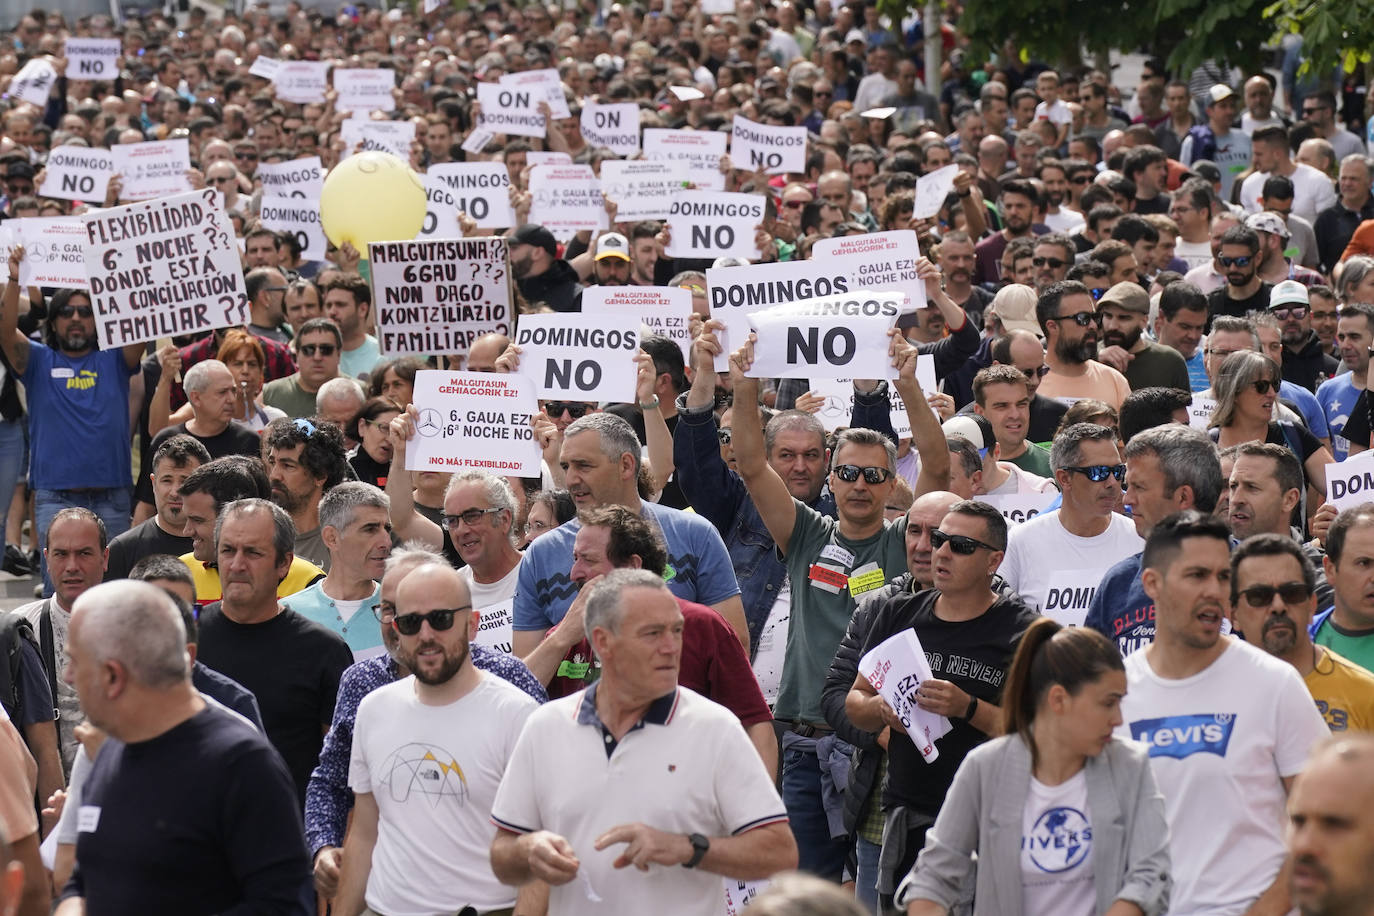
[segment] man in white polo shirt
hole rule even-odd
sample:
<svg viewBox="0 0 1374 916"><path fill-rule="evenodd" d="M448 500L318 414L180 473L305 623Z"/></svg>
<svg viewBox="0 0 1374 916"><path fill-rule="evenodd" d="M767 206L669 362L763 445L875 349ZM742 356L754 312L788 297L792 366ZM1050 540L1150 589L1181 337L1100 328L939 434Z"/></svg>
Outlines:
<svg viewBox="0 0 1374 916"><path fill-rule="evenodd" d="M684 618L660 576L643 570L619 569L591 587L585 610L585 630L603 667L600 679L584 690L546 705L529 716L491 808L498 830L490 853L496 878L515 886L542 879L551 885L549 915L623 913L719 915L723 906L720 876L757 880L797 866L797 852L781 799L734 714L677 684Z"/></svg>

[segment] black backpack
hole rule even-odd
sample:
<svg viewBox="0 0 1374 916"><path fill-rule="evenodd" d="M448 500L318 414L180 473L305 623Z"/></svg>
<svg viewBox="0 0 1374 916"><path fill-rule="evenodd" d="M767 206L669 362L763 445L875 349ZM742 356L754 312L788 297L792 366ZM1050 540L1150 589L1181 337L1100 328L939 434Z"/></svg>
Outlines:
<svg viewBox="0 0 1374 916"><path fill-rule="evenodd" d="M22 641L27 640L37 653L38 645L32 626L24 617L14 612L0 612L0 703L11 720L17 724L21 722L20 711L23 704L22 681Z"/></svg>

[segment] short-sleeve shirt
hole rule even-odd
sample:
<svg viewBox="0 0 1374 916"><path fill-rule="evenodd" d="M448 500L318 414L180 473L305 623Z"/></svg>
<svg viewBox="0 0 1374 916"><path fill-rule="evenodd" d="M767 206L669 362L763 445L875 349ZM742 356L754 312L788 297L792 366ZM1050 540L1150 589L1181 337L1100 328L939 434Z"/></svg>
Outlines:
<svg viewBox="0 0 1374 916"><path fill-rule="evenodd" d="M26 389L29 408L31 444L30 483L36 489L54 490L129 487L132 477L128 402L130 377L139 369L128 367L121 349L93 351L77 358L31 340L28 361L21 379Z"/></svg>
<svg viewBox="0 0 1374 916"><path fill-rule="evenodd" d="M1318 709L1332 732L1374 730L1374 675L1330 649L1325 649L1313 669L1304 676L1304 681L1312 694Z"/></svg>
<svg viewBox="0 0 1374 916"><path fill-rule="evenodd" d="M192 550L191 538L164 531L154 516L113 539L109 545L109 555L104 581L110 581L125 578L136 563L145 557L160 554L177 557Z"/></svg>
<svg viewBox="0 0 1374 916"><path fill-rule="evenodd" d="M1131 388L1126 378L1116 369L1090 359L1085 365L1086 371L1084 375L1076 377L1068 377L1052 371L1045 376L1036 393L1051 398L1069 398L1074 399L1093 398L1104 402L1119 410L1122 402L1130 394Z"/></svg>
<svg viewBox="0 0 1374 916"><path fill-rule="evenodd" d="M1187 391L1192 389L1187 364L1177 351L1157 343L1147 342L1145 349L1135 353L1124 374L1133 391L1148 387L1176 388Z"/></svg>
<svg viewBox="0 0 1374 916"><path fill-rule="evenodd" d="M1346 426L1356 410L1360 391L1352 382L1353 373L1346 372L1322 383L1317 389L1316 396L1325 414L1331 436L1333 455L1338 462L1348 457L1350 439L1344 435Z"/></svg>
<svg viewBox="0 0 1374 916"><path fill-rule="evenodd" d="M11 842L34 835L39 830L34 804L34 795L37 785L37 765L16 728L0 708L0 825Z"/></svg>

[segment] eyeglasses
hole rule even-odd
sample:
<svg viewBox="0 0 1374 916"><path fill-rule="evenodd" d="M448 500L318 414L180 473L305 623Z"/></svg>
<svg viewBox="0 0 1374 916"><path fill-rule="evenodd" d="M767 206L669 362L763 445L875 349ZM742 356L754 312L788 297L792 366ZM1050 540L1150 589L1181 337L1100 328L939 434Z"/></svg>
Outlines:
<svg viewBox="0 0 1374 916"><path fill-rule="evenodd" d="M1021 372L1029 378L1032 377L1043 379L1051 370L1047 364L1042 364L1038 367L1029 369L1017 367Z"/></svg>
<svg viewBox="0 0 1374 916"><path fill-rule="evenodd" d="M89 318L93 317L94 312L91 306L65 305L57 310L57 317L68 319L74 317Z"/></svg>
<svg viewBox="0 0 1374 916"><path fill-rule="evenodd" d="M1233 266L1244 267L1248 266L1252 259L1251 255L1233 257L1229 256L1218 256L1217 261L1224 267L1229 267Z"/></svg>
<svg viewBox="0 0 1374 916"><path fill-rule="evenodd" d="M994 551L999 549L969 536L947 534L938 529L932 529L929 534L932 550L938 550L946 544L950 546L952 552L958 555L967 556L974 554L980 548Z"/></svg>
<svg viewBox="0 0 1374 916"><path fill-rule="evenodd" d="M886 468L873 466L863 467L846 464L834 466L833 471L842 482L851 483L856 482L861 473L866 483L870 485L878 485L885 482L892 476L892 472Z"/></svg>
<svg viewBox="0 0 1374 916"><path fill-rule="evenodd" d="M1276 593L1285 604L1297 604L1307 600L1312 594L1305 583L1295 581L1280 584L1276 586L1268 585L1256 585L1240 590L1239 593L1252 608L1263 608L1271 605Z"/></svg>
<svg viewBox="0 0 1374 916"><path fill-rule="evenodd" d="M259 157L259 153L252 151L244 151L240 152L236 152L234 156L238 159L257 160Z"/></svg>
<svg viewBox="0 0 1374 916"><path fill-rule="evenodd" d="M1250 384L1259 395L1266 395L1272 391L1277 392L1279 388L1279 384L1269 379L1257 379Z"/></svg>
<svg viewBox="0 0 1374 916"><path fill-rule="evenodd" d="M1070 320L1082 327L1088 327L1100 322L1100 317L1096 312L1083 311L1068 315L1059 315L1054 317L1061 321Z"/></svg>
<svg viewBox="0 0 1374 916"><path fill-rule="evenodd" d="M573 419L580 419L592 409L589 405L570 402L547 401L545 407L545 412L550 418L559 417L565 412Z"/></svg>
<svg viewBox="0 0 1374 916"><path fill-rule="evenodd" d="M1089 290L1090 293L1094 301L1098 301L1108 292L1109 288L1095 287Z"/></svg>
<svg viewBox="0 0 1374 916"><path fill-rule="evenodd" d="M1073 466L1061 468L1063 470L1084 475L1092 482L1099 483L1104 481L1111 477L1115 477L1118 482L1123 482L1126 471L1126 464L1119 464L1115 465Z"/></svg>
<svg viewBox="0 0 1374 916"><path fill-rule="evenodd" d="M1080 175L1080 176L1068 179L1070 183L1076 185L1086 185L1090 183L1092 179L1091 176L1085 175Z"/></svg>
<svg viewBox="0 0 1374 916"><path fill-rule="evenodd" d="M799 209L804 207L810 201L791 200L789 201L784 201L783 206L788 209Z"/></svg>
<svg viewBox="0 0 1374 916"><path fill-rule="evenodd" d="M1290 306L1292 307L1271 308L1270 311L1275 317L1281 320L1286 320L1291 318L1301 319L1307 316L1309 310L1307 306Z"/></svg>
<svg viewBox="0 0 1374 916"><path fill-rule="evenodd" d="M732 430L729 428L720 428L717 432L719 442L723 445L728 445L732 443Z"/></svg>
<svg viewBox="0 0 1374 916"><path fill-rule="evenodd" d="M298 346L298 351L303 355L307 357L313 357L317 355L328 357L334 355L337 349L336 344L306 344Z"/></svg>
<svg viewBox="0 0 1374 916"><path fill-rule="evenodd" d="M1066 266L1067 262L1061 259L1045 257L1036 257L1031 260L1034 267L1043 267L1047 265L1056 270L1060 269Z"/></svg>
<svg viewBox="0 0 1374 916"><path fill-rule="evenodd" d="M551 530L556 526L541 522L527 522L523 527L523 532L527 535L533 535L537 533L542 533Z"/></svg>
<svg viewBox="0 0 1374 916"><path fill-rule="evenodd" d="M433 630L439 632L446 631L452 628L457 614L465 610L471 610L471 604L454 608L436 609L424 614L409 614L393 616L392 622L397 631L403 636L413 636L418 634L423 624L427 621Z"/></svg>
<svg viewBox="0 0 1374 916"><path fill-rule="evenodd" d="M391 621L396 615L395 604L384 601L372 606L372 611L375 617L381 622L385 623Z"/></svg>
<svg viewBox="0 0 1374 916"><path fill-rule="evenodd" d="M481 521L484 516L497 514L504 510L500 508L490 509L471 509L459 514L446 514L442 516L441 520L444 527L452 531L458 528L460 521L470 527L474 527Z"/></svg>

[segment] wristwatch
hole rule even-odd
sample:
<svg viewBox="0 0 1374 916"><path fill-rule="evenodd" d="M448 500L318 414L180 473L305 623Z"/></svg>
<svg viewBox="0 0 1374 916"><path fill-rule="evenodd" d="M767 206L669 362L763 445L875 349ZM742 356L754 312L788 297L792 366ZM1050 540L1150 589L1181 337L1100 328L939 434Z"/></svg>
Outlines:
<svg viewBox="0 0 1374 916"><path fill-rule="evenodd" d="M966 722L970 721L975 714L979 703L977 696L973 696L962 718Z"/></svg>
<svg viewBox="0 0 1374 916"><path fill-rule="evenodd" d="M650 402L644 403L638 403L639 408L644 411L657 409L660 405L660 398L655 394L653 398Z"/></svg>
<svg viewBox="0 0 1374 916"><path fill-rule="evenodd" d="M695 868L701 861L709 849L710 844L708 838L701 834L694 833L687 836L693 848L693 855L688 861L684 863L683 867L690 869Z"/></svg>

